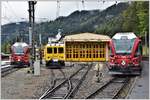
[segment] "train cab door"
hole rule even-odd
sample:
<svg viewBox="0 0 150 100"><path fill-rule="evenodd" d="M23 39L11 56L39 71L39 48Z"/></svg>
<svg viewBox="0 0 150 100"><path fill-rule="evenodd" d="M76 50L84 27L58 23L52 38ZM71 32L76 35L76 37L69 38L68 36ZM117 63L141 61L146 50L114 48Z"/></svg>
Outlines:
<svg viewBox="0 0 150 100"><path fill-rule="evenodd" d="M59 57L58 52L58 48L56 46L53 48L53 52L52 59L54 62L58 62L58 55Z"/></svg>
<svg viewBox="0 0 150 100"><path fill-rule="evenodd" d="M64 47L58 47L58 56L59 60L64 60Z"/></svg>

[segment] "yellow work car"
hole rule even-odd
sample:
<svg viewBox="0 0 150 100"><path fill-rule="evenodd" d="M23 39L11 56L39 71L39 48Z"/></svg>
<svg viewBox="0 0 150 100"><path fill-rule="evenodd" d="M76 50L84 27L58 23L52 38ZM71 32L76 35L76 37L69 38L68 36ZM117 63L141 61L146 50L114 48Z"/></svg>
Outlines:
<svg viewBox="0 0 150 100"><path fill-rule="evenodd" d="M62 43L49 43L45 46L44 51L44 58L46 62L46 66L55 65L61 65L62 66L63 65L64 67L65 63L64 60L65 62L64 53L64 44Z"/></svg>

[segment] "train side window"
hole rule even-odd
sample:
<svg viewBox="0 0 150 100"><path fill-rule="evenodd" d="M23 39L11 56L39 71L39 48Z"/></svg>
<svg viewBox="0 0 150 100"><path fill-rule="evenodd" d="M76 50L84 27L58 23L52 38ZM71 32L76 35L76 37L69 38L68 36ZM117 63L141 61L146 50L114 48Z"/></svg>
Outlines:
<svg viewBox="0 0 150 100"><path fill-rule="evenodd" d="M93 54L93 58L95 58L95 54Z"/></svg>
<svg viewBox="0 0 150 100"><path fill-rule="evenodd" d="M75 54L73 54L73 58L75 58Z"/></svg>
<svg viewBox="0 0 150 100"><path fill-rule="evenodd" d="M139 49L141 56L142 54L142 44L140 42Z"/></svg>
<svg viewBox="0 0 150 100"><path fill-rule="evenodd" d="M64 53L63 48L58 48L58 53L63 53L63 51Z"/></svg>
<svg viewBox="0 0 150 100"><path fill-rule="evenodd" d="M142 51L141 46L140 44L136 50L135 55L135 56L139 56L142 55Z"/></svg>
<svg viewBox="0 0 150 100"><path fill-rule="evenodd" d="M57 48L55 47L54 49L54 53L57 53Z"/></svg>
<svg viewBox="0 0 150 100"><path fill-rule="evenodd" d="M69 58L69 54L67 54L67 58Z"/></svg>
<svg viewBox="0 0 150 100"><path fill-rule="evenodd" d="M78 54L76 54L76 58L78 58Z"/></svg>
<svg viewBox="0 0 150 100"><path fill-rule="evenodd" d="M47 53L52 53L52 48L47 48Z"/></svg>

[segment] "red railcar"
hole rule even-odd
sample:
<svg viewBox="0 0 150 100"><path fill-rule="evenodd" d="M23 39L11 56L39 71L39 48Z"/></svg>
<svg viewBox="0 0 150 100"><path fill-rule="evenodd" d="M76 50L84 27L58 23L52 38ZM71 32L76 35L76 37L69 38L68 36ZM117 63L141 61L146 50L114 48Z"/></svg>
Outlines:
<svg viewBox="0 0 150 100"><path fill-rule="evenodd" d="M29 60L29 48L28 44L27 44L24 42L18 42L14 43L11 47L11 64L14 65L28 65L29 66L30 65Z"/></svg>
<svg viewBox="0 0 150 100"><path fill-rule="evenodd" d="M112 38L110 42L110 49L109 66L109 73L112 74L129 74L138 75L140 74L142 69L141 65L142 55L142 50L141 39L137 37L134 33L130 32L128 33L116 33Z"/></svg>

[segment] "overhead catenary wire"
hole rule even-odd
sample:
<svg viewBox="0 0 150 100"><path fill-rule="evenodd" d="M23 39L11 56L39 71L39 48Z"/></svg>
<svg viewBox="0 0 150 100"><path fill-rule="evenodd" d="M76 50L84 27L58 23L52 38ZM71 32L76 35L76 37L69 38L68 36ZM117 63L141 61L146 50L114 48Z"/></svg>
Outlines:
<svg viewBox="0 0 150 100"><path fill-rule="evenodd" d="M7 15L8 10L7 12L8 9L6 5L4 4L6 3L3 3L4 8L3 8L2 12L3 10L3 14L2 18L1 16L2 20L8 21L6 22L11 23L12 22L8 16Z"/></svg>
<svg viewBox="0 0 150 100"><path fill-rule="evenodd" d="M26 21L27 21L27 18L22 18L18 16L14 10L11 5L8 1L7 1L3 3L3 7L4 6L2 11L3 11L2 21L3 20L7 20L9 24L10 23L14 23L12 22L16 23L14 22L19 22L23 20ZM11 13L11 15L11 17L7 17L10 16ZM10 12L10 13L6 13L9 12Z"/></svg>
<svg viewBox="0 0 150 100"><path fill-rule="evenodd" d="M81 0L82 4L83 10L85 10L85 0Z"/></svg>
<svg viewBox="0 0 150 100"><path fill-rule="evenodd" d="M60 17L59 16L60 8L60 0L57 0L57 5L56 18Z"/></svg>
<svg viewBox="0 0 150 100"><path fill-rule="evenodd" d="M12 11L11 12L15 17L20 18L15 12L9 2L7 1L8 8Z"/></svg>
<svg viewBox="0 0 150 100"><path fill-rule="evenodd" d="M118 3L116 0L115 2L116 6Z"/></svg>
<svg viewBox="0 0 150 100"><path fill-rule="evenodd" d="M28 18L25 18L18 16L18 13L15 8L14 10L15 7L12 6L14 5L10 4L12 3L8 1L3 3L5 3L4 7L5 6L7 7L3 8L8 10L10 11L5 11L5 16L8 16L7 14L9 14L6 12L9 12L13 14L13 16L9 18L9 17L6 17L10 19L8 20L11 20L12 19L14 23L14 19L15 20L18 22L19 21L23 21L21 20L25 21L23 20L28 21ZM77 0L73 0L75 1L77 10L82 9L85 10L85 2L90 2L90 1L94 2L92 1L96 2L101 3L99 2L102 1L101 2L107 4L104 2L107 2L107 0ZM57 6L56 17L57 19L60 15L61 2L64 0L55 0L57 1ZM43 19L41 17L40 21L42 19L42 20L46 20L47 19ZM119 2L114 0L115 3L116 1L116 4ZM82 7L81 5L81 9L79 3L81 3ZM38 5L35 5L35 10L37 6ZM101 4L98 5L101 6ZM36 19L39 21L37 18ZM14 17L16 18L13 18Z"/></svg>
<svg viewBox="0 0 150 100"><path fill-rule="evenodd" d="M103 5L105 2L105 0L103 0Z"/></svg>
<svg viewBox="0 0 150 100"><path fill-rule="evenodd" d="M101 9L101 2L102 1L98 0L98 4L99 12Z"/></svg>
<svg viewBox="0 0 150 100"><path fill-rule="evenodd" d="M79 2L77 0L75 1L77 9L78 11L79 9Z"/></svg>

